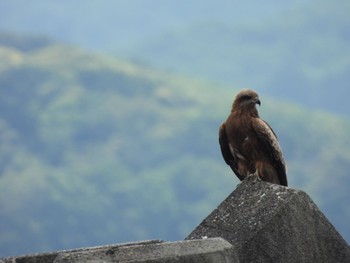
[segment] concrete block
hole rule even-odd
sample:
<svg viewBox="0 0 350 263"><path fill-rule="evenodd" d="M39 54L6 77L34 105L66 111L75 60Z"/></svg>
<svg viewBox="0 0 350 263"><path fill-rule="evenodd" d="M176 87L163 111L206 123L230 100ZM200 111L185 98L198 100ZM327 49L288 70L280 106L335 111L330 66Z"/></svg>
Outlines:
<svg viewBox="0 0 350 263"><path fill-rule="evenodd" d="M233 245L237 252L240 262L350 262L350 250L348 245L305 192L278 185L249 179L244 181L185 239L190 240L205 237L222 237Z"/></svg>
<svg viewBox="0 0 350 263"><path fill-rule="evenodd" d="M200 263L214 263L239 262L235 260L235 255L231 244L220 238L215 238L209 239L188 241L156 243L152 244L142 245L123 246L112 248L101 248L92 250L80 251L69 253L60 254L55 260L54 263L102 262L121 262L136 263L140 262L147 263L156 263L160 262L169 263Z"/></svg>

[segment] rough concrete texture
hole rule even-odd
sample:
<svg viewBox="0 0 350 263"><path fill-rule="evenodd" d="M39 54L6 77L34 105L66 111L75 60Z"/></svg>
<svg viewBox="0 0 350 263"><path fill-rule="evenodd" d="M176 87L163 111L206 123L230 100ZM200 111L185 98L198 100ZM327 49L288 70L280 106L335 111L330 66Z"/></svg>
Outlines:
<svg viewBox="0 0 350 263"><path fill-rule="evenodd" d="M4 262L29 263L102 262L157 263L162 262L168 263L211 262L219 263L224 262L240 263L247 262L350 262L350 249L348 245L320 211L310 198L303 192L282 186L250 179L244 181L187 237L187 241L173 242L164 242L156 240L79 249L0 259L0 263Z"/></svg>
<svg viewBox="0 0 350 263"><path fill-rule="evenodd" d="M175 242L167 242L151 241L125 244L108 246L97 247L67 251L62 251L54 253L36 255L5 259L3 262L48 263L75 263L88 262L92 263L97 262L120 262L137 263L141 262L146 263L161 263L159 262L170 263L219 263L238 262L238 258L235 254L231 244L221 238L206 239Z"/></svg>
<svg viewBox="0 0 350 263"><path fill-rule="evenodd" d="M0 263L52 263L58 256L59 255L69 253L88 251L93 251L101 249L116 249L119 247L133 246L136 245L142 246L142 245L146 246L150 244L160 243L164 241L158 240L145 240L147 241L142 241L130 243L124 243L102 246L90 247L84 248L80 248L69 250L64 250L45 253L40 253L28 255L9 257L0 259Z"/></svg>
<svg viewBox="0 0 350 263"><path fill-rule="evenodd" d="M186 239L188 240L206 237L222 237L233 245L241 262L350 262L350 250L348 245L313 202L307 194L290 188L251 179L242 182L233 193L224 200Z"/></svg>
<svg viewBox="0 0 350 263"><path fill-rule="evenodd" d="M154 263L159 262L173 263L178 262L201 262L208 263L235 262L231 244L220 238L216 238L212 239L208 239L178 242L158 243L146 245L138 245L123 247L118 247L115 249L100 249L93 251L86 251L62 254L57 257L54 263L83 262L150 262Z"/></svg>

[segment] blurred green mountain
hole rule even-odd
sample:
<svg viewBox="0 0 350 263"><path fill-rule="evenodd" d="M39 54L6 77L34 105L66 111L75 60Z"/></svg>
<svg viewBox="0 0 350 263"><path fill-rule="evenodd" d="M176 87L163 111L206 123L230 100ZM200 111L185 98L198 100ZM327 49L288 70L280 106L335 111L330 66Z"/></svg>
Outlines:
<svg viewBox="0 0 350 263"><path fill-rule="evenodd" d="M239 182L222 160L218 144L217 134L219 125L227 117L236 88L224 86L160 72L106 56L89 53L78 48L51 43L28 39L28 43L19 45L15 36L3 37L0 54L0 256L156 238L167 240L178 240L183 238L232 191ZM350 154L349 121L323 111L312 111L284 101L278 101L262 94L261 116L273 126L280 139L289 167L288 176L291 188L300 188L309 193L344 237L350 241L348 196Z"/></svg>
<svg viewBox="0 0 350 263"><path fill-rule="evenodd" d="M350 117L350 111L345 98L349 97L350 69L350 35L348 30L350 23L348 11L350 7L350 2L345 0L327 1L305 1L303 5L297 5L292 9L284 10L270 19L241 23L230 23L226 21L207 21L192 24L187 27L175 30L169 30L158 37L129 47L128 54L138 61L145 61L156 67L194 76L199 76L222 83L232 83L236 86L243 87L258 87L272 97L293 101L314 109L326 109L346 117Z"/></svg>
<svg viewBox="0 0 350 263"><path fill-rule="evenodd" d="M90 50L102 52L155 67L238 87L256 87L270 96L301 104L311 109L323 109L347 117L350 113L347 101L349 96L350 70L350 22L348 13L350 2L346 0L306 0L282 1L270 0L262 2L257 0L245 1L222 0L218 1L200 0L186 1L150 0L146 2L109 0L103 2L82 0L53 2L48 1L32 0L30 5L23 6L23 2L19 0L0 1L0 30L4 31L44 35L48 35L66 43L73 43Z"/></svg>
<svg viewBox="0 0 350 263"><path fill-rule="evenodd" d="M348 0L304 0L286 1L270 0L262 2L257 0L246 1L230 0L211 1L207 0L178 1L162 0L135 1L107 0L102 2L81 0L54 2L50 1L32 0L30 5L23 6L23 1L13 0L11 1L0 1L1 31L48 35L66 43L72 43L86 49L107 53L153 67L210 80L218 83L244 87L257 88L270 96L297 103L313 109L324 109L349 118L350 112L347 101L349 96L350 70L350 41L348 12L350 5Z"/></svg>

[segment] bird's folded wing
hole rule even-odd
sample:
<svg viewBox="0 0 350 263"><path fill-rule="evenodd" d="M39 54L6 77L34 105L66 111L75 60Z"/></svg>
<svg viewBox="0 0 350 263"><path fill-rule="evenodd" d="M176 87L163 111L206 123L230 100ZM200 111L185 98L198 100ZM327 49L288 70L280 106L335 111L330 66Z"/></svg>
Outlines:
<svg viewBox="0 0 350 263"><path fill-rule="evenodd" d="M281 184L287 185L286 171L286 167L283 155L276 135L268 123L258 118L254 118L252 121L252 125L260 141L266 148L270 157L273 161L278 173L280 177Z"/></svg>
<svg viewBox="0 0 350 263"><path fill-rule="evenodd" d="M219 142L222 155L227 165L230 165L234 160L234 158L231 152L229 147L229 143L227 138L226 131L225 123L224 123L220 126L219 131Z"/></svg>
<svg viewBox="0 0 350 263"><path fill-rule="evenodd" d="M219 131L219 142L222 155L227 165L229 165L233 171L237 176L237 177L241 180L245 179L239 173L237 167L237 161L231 151L227 137L225 122L220 126Z"/></svg>

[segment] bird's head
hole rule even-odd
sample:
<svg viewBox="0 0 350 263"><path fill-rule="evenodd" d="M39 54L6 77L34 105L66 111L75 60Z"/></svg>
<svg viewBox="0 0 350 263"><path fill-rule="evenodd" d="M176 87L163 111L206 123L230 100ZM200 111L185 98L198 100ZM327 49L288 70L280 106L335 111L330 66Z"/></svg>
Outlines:
<svg viewBox="0 0 350 263"><path fill-rule="evenodd" d="M241 90L236 96L234 100L232 108L232 112L237 110L241 110L245 111L250 110L256 111L257 114L256 104L261 105L261 102L257 93L253 90L247 89L243 89L245 90Z"/></svg>

